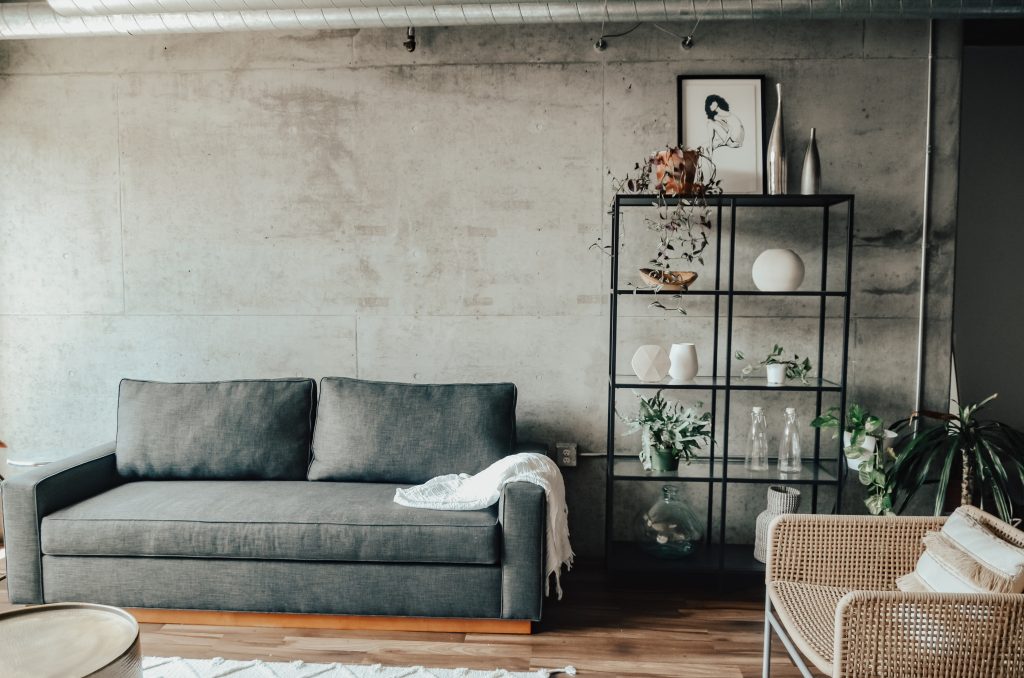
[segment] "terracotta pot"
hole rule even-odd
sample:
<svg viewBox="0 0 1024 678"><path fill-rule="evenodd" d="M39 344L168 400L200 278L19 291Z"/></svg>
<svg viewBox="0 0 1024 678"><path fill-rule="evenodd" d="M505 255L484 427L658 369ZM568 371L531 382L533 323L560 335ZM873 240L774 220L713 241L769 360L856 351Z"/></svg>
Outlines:
<svg viewBox="0 0 1024 678"><path fill-rule="evenodd" d="M658 152L651 156L651 163L654 170L655 180L655 189L669 195L698 195L703 193L705 187L695 182L700 160L700 154L697 150L689 149L685 150L675 147Z"/></svg>

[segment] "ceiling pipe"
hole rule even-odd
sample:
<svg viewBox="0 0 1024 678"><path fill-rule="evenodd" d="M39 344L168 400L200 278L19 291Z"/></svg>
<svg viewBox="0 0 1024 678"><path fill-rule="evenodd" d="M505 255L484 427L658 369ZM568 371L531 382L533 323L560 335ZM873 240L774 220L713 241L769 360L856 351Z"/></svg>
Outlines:
<svg viewBox="0 0 1024 678"><path fill-rule="evenodd" d="M641 11L651 13L652 20L663 20L667 18L696 17L698 10L705 19L745 19L768 18L806 19L851 18L958 18L1024 15L1024 7L1020 0L989 0L984 3L952 3L935 0L873 0L867 3L847 0L682 0L656 2L633 2L626 0L609 0L607 21L621 17L626 21L639 19ZM569 21L578 5L601 5L580 13L575 22L588 21L595 13L603 14L604 2L600 0L550 2L546 0L519 0L494 3L490 0L49 0L48 5L61 16L95 16L211 12L237 12L293 10L348 9L381 7L428 10L434 6L449 6L486 4L498 7L529 4L550 6L550 22ZM536 16L524 17L523 22L531 22ZM498 20L493 23L520 23Z"/></svg>
<svg viewBox="0 0 1024 678"><path fill-rule="evenodd" d="M416 0L47 0L50 7L60 16L105 16L121 14L149 14L228 11L303 10L360 8L369 7L403 7L409 4L424 6ZM495 0L430 0L429 5L489 4ZM536 3L548 0L516 0L521 3Z"/></svg>
<svg viewBox="0 0 1024 678"><path fill-rule="evenodd" d="M694 20L699 0L689 0L671 5L661 0L632 0L537 2L437 5L255 10L219 10L244 0L190 0L190 6L204 11L117 14L74 17L60 15L45 2L0 2L0 39L222 32L447 26L515 24L597 23ZM987 3L932 4L933 0L874 0L868 3L839 0L714 0L699 8L703 19L774 19L955 18L1024 15L1021 0L993 0ZM391 0L367 0L367 4ZM313 5L325 0L306 0ZM296 0L278 0L278 5Z"/></svg>

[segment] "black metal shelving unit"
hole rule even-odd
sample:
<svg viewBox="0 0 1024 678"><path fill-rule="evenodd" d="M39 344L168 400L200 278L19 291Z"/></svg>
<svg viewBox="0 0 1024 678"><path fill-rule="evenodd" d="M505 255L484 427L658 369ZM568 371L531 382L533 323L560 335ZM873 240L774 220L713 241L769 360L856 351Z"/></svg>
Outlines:
<svg viewBox="0 0 1024 678"><path fill-rule="evenodd" d="M727 501L729 484L789 484L811 488L811 511L817 513L819 487L834 486L836 495L834 511L841 505L845 468L841 440L835 443L834 454L822 455L821 431L813 428L813 457L805 456L802 473L780 476L775 465L765 472L753 472L744 468L742 456L730 455L729 429L731 394L738 391L772 391L809 392L815 395L815 413L821 414L823 394L830 393L838 395L840 411L845 414L850 321L850 303L855 196L846 194L814 195L711 195L706 200L715 217L714 289L679 292L619 287L621 217L624 209L653 207L659 199L657 195L616 195L612 211L608 396L606 520L606 562L609 569L629 571L672 571L706 573L763 571L764 565L753 559L753 545L726 543ZM713 298L714 313L712 375L698 376L692 383L644 382L632 375L617 374L616 354L620 295L657 295ZM717 430L721 413L723 437L709 445L707 456L667 473L645 472L635 453L616 453L616 402L620 390L690 390L710 392L712 430ZM734 376L731 362L735 299L746 297L819 298L816 371L808 384L789 382L782 386L768 386L765 379ZM821 210L821 265L819 290L775 292L735 289L735 258L738 208L778 208L783 207ZM614 540L615 483L634 481L705 483L708 491L705 541L693 554L682 560L659 560L644 553L638 544ZM834 298L842 301L841 363L835 380L823 378L827 301ZM846 213L844 286L839 290L828 290L830 213L844 208ZM719 527L716 539L712 529L717 485L719 489ZM724 371L719 366L720 329L725 322ZM662 204L673 208L683 198L662 197ZM728 241L723 243L724 218L728 220Z"/></svg>

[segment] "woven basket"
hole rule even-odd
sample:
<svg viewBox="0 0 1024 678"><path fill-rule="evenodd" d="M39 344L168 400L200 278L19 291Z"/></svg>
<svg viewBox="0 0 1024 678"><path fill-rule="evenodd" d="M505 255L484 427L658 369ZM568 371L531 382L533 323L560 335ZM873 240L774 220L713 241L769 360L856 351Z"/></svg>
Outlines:
<svg viewBox="0 0 1024 678"><path fill-rule="evenodd" d="M797 512L800 504L800 491L792 487L780 486L769 486L767 493L767 509L757 516L756 525L754 556L759 562L765 563L767 558L767 551L768 529L772 520L779 515Z"/></svg>
<svg viewBox="0 0 1024 678"><path fill-rule="evenodd" d="M686 291L691 284L697 279L698 275L696 272L688 271L668 271L646 268L639 269L641 279L650 287L656 287L665 292L679 292Z"/></svg>

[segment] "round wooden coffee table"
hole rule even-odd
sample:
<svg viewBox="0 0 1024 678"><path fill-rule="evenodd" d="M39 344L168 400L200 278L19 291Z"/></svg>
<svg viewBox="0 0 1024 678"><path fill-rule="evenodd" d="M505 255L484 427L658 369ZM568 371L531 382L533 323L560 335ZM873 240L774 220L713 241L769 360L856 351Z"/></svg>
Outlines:
<svg viewBox="0 0 1024 678"><path fill-rule="evenodd" d="M59 603L24 608L0 614L0 657L3 664L3 676L11 678L142 678L142 668L138 624L130 614L117 608L83 603Z"/></svg>

